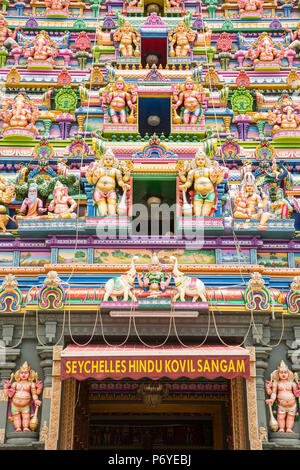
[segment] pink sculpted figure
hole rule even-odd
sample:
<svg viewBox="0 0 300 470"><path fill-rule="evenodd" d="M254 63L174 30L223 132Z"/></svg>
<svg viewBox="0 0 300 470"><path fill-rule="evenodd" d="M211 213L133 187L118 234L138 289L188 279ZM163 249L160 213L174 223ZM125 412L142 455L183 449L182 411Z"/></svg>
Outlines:
<svg viewBox="0 0 300 470"><path fill-rule="evenodd" d="M70 2L70 0L45 0L46 9L46 13L50 12L59 11L63 11L67 13Z"/></svg>
<svg viewBox="0 0 300 470"><path fill-rule="evenodd" d="M32 416L34 406L38 407L42 404L38 397L42 391L43 383L38 380L38 374L30 368L27 362L25 362L15 374L11 374L11 378L3 384L5 396L10 398L9 419L13 421L14 427L16 432L22 432L20 431L28 432L32 429L30 417Z"/></svg>
<svg viewBox="0 0 300 470"><path fill-rule="evenodd" d="M180 8L183 4L183 0L166 0L166 7L169 8Z"/></svg>
<svg viewBox="0 0 300 470"><path fill-rule="evenodd" d="M76 216L75 210L77 206L76 201L72 197L68 195L68 188L61 183L62 182L57 181L53 191L53 199L48 206L48 210L54 214L48 214L48 218L75 218Z"/></svg>
<svg viewBox="0 0 300 470"><path fill-rule="evenodd" d="M0 47L3 47L2 46L11 48L18 47L18 45L16 41L17 33L21 28L21 26L16 28L14 32L14 34L11 29L8 28L8 23L5 17L1 14L0 15Z"/></svg>
<svg viewBox="0 0 300 470"><path fill-rule="evenodd" d="M173 100L175 103L171 106L175 111L183 105L183 124L196 124L198 120L202 113L202 105L206 98L206 92L202 85L196 85L191 78L187 78L181 90L176 89L173 93ZM179 116L175 116L175 120L180 119Z"/></svg>
<svg viewBox="0 0 300 470"><path fill-rule="evenodd" d="M28 193L28 197L24 199L24 200L19 211L21 215L16 215L16 220L20 220L26 218L26 219L31 218L31 219L46 218L41 215L47 211L47 209L43 207L42 199L38 198L38 194L37 185L33 182L29 187Z"/></svg>
<svg viewBox="0 0 300 470"><path fill-rule="evenodd" d="M268 120L269 124L273 125L273 132L281 130L295 130L300 129L300 111L299 106L295 105L292 99L287 95L283 95L278 101L278 102L274 109L269 111L268 116Z"/></svg>
<svg viewBox="0 0 300 470"><path fill-rule="evenodd" d="M49 65L53 66L55 62L54 59L58 54L58 50L56 45L45 31L41 31L35 38L33 42L33 47L25 47L24 53L24 57L28 58L28 66L34 65L34 61L40 62L44 62L46 66Z"/></svg>
<svg viewBox="0 0 300 470"><path fill-rule="evenodd" d="M248 51L248 55L251 60L255 63L260 62L276 62L280 63L280 59L284 56L284 48L276 48L272 38L265 32L263 32L255 43L255 44L250 47Z"/></svg>
<svg viewBox="0 0 300 470"><path fill-rule="evenodd" d="M127 85L122 77L119 77L116 82L107 86L103 93L103 102L108 105L108 114L114 124L123 123L121 124L129 123L132 119L134 109L136 109L136 105L134 104L137 98L135 93ZM126 109L126 105L131 111L131 117L127 116Z"/></svg>
<svg viewBox="0 0 300 470"><path fill-rule="evenodd" d="M138 7L142 7L143 3L142 0L125 0L125 4L127 1L127 6L130 8Z"/></svg>
<svg viewBox="0 0 300 470"><path fill-rule="evenodd" d="M238 0L238 5L240 14L256 12L260 15L263 13L263 1L259 0Z"/></svg>
<svg viewBox="0 0 300 470"><path fill-rule="evenodd" d="M6 104L0 114L0 117L3 121L2 129L4 130L11 127L26 129L30 130L37 134L38 132L34 125L39 116L38 108L34 106L31 102L23 93L19 93L16 98L12 101L7 101Z"/></svg>
<svg viewBox="0 0 300 470"><path fill-rule="evenodd" d="M277 408L277 414L278 432L282 432L293 433L293 429L295 418L297 411L297 397L299 397L300 393L298 378L297 374L289 370L283 360L278 367L271 375L271 380L266 382L266 392L270 396L265 403L272 407L276 400Z"/></svg>

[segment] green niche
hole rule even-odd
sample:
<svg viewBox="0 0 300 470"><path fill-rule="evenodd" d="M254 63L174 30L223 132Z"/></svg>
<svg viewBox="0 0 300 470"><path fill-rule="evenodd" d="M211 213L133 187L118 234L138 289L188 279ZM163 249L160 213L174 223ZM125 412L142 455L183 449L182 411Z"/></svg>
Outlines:
<svg viewBox="0 0 300 470"><path fill-rule="evenodd" d="M76 94L69 85L65 85L57 94L55 98L55 106L56 110L59 110L63 112L67 112L74 111L76 108L78 99Z"/></svg>
<svg viewBox="0 0 300 470"><path fill-rule="evenodd" d="M253 107L253 98L250 92L245 89L247 88L243 87L239 87L232 96L231 99L232 110L239 113L243 114L247 112L251 112Z"/></svg>

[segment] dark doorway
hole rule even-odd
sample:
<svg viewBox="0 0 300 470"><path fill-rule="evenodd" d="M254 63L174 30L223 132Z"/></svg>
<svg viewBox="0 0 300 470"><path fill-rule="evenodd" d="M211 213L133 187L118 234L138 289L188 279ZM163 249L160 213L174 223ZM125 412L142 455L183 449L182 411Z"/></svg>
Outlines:
<svg viewBox="0 0 300 470"><path fill-rule="evenodd" d="M145 221L139 211L133 213L133 222L134 234L138 235L153 236L166 236L174 233L176 193L176 180L173 176L168 177L164 176L160 178L150 179L145 180L143 176L134 178L133 190L133 206L137 208L142 204L145 209L144 214L147 218Z"/></svg>
<svg viewBox="0 0 300 470"><path fill-rule="evenodd" d="M154 134L160 136L163 132L166 137L170 134L171 128L171 119L170 102L170 98L154 98L143 97L139 98L138 113L138 118L139 132L143 138L147 133L150 137Z"/></svg>
<svg viewBox="0 0 300 470"><path fill-rule="evenodd" d="M147 63L151 67L154 63L157 67L161 64L164 68L167 63L167 38L145 38L141 37L141 48L142 66L145 67ZM155 61L155 57L157 58ZM152 61L149 60L152 59Z"/></svg>
<svg viewBox="0 0 300 470"><path fill-rule="evenodd" d="M156 449L166 449L170 448L175 449L194 449L213 450L213 426L211 416L200 416L194 417L182 414L175 416L170 415L158 416L153 415L143 416L138 415L134 416L122 415L106 417L102 416L92 422L90 426L90 436L89 449L145 449L149 450Z"/></svg>

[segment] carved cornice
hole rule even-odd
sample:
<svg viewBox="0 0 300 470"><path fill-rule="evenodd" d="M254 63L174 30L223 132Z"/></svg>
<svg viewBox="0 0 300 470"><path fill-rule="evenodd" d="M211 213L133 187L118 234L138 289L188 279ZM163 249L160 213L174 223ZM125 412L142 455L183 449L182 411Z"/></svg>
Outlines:
<svg viewBox="0 0 300 470"><path fill-rule="evenodd" d="M129 265L97 264L76 265L64 264L49 264L42 267L1 267L1 274L4 276L8 274L21 275L19 276L46 275L50 271L54 270L60 274L73 272L74 274L85 273L95 274L102 273L116 273L127 272ZM194 265L179 265L179 269L187 273L228 274L249 274L255 272L259 272L263 276L274 276L282 278L291 278L295 276L300 276L300 269L296 268L269 268L259 265L249 265L241 266L236 264L232 265L213 264L209 265L202 265L196 264ZM143 272L143 265L137 265L136 268L138 272ZM165 270L170 271L173 269L173 265L165 265Z"/></svg>

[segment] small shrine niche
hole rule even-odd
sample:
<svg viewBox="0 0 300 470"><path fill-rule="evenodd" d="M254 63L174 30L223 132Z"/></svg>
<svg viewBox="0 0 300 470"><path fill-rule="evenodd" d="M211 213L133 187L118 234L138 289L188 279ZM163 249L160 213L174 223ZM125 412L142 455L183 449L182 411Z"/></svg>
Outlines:
<svg viewBox="0 0 300 470"><path fill-rule="evenodd" d="M141 63L143 67L151 67L154 65L159 68L165 68L168 61L168 26L160 17L156 12L152 12L140 29L141 33Z"/></svg>
<svg viewBox="0 0 300 470"><path fill-rule="evenodd" d="M139 132L143 137L147 134L150 136L155 133L159 135L163 134L167 137L171 131L171 106L169 97L164 98L146 97L140 97L138 101L138 117L138 126Z"/></svg>
<svg viewBox="0 0 300 470"><path fill-rule="evenodd" d="M164 0L144 0L144 16L149 16L153 13L155 13L159 16L164 16Z"/></svg>

